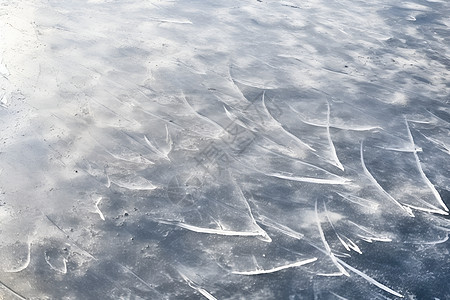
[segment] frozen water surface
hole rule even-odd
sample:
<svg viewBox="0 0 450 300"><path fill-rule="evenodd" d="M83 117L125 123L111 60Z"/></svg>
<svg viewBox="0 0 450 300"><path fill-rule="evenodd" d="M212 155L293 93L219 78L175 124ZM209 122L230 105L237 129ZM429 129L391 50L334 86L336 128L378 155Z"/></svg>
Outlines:
<svg viewBox="0 0 450 300"><path fill-rule="evenodd" d="M0 299L398 299L450 299L449 231L450 179L450 4L446 1L347 1L269 1L63 0L0 0L0 237Z"/></svg>

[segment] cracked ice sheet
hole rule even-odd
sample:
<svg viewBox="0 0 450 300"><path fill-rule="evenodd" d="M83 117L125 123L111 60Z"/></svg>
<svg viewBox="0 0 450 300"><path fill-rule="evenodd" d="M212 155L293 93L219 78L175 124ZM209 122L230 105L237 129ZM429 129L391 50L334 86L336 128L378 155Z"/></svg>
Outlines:
<svg viewBox="0 0 450 300"><path fill-rule="evenodd" d="M203 297L207 299L259 299L316 298L320 299L448 298L448 233L450 120L449 99L449 5L443 1L366 2L342 1L231 1L219 4L212 1L76 1L0 1L0 86L0 219L2 239L0 243L0 297L8 299L186 299Z"/></svg>

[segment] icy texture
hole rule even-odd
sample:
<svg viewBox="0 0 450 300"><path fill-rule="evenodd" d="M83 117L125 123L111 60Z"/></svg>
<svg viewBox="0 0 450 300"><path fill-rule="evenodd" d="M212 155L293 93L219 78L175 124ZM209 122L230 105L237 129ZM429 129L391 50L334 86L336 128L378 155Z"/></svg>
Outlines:
<svg viewBox="0 0 450 300"><path fill-rule="evenodd" d="M450 20L450 4L446 1L320 1L104 0L0 0L0 299L306 299L449 299L450 161Z"/></svg>

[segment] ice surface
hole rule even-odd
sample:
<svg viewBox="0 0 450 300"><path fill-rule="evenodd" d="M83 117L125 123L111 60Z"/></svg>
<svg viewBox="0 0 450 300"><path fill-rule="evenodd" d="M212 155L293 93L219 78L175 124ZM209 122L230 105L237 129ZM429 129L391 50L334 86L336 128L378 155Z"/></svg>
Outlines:
<svg viewBox="0 0 450 300"><path fill-rule="evenodd" d="M450 111L449 3L445 1L320 1L258 1L79 0L0 0L0 299L398 299L449 299Z"/></svg>

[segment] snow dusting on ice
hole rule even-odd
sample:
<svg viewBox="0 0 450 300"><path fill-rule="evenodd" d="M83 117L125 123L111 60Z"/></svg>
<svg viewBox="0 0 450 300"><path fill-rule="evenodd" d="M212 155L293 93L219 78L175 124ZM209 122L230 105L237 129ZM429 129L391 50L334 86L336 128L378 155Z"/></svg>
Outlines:
<svg viewBox="0 0 450 300"><path fill-rule="evenodd" d="M450 3L445 1L251 0L212 1L126 0L0 0L0 299L449 299L450 163Z"/></svg>

